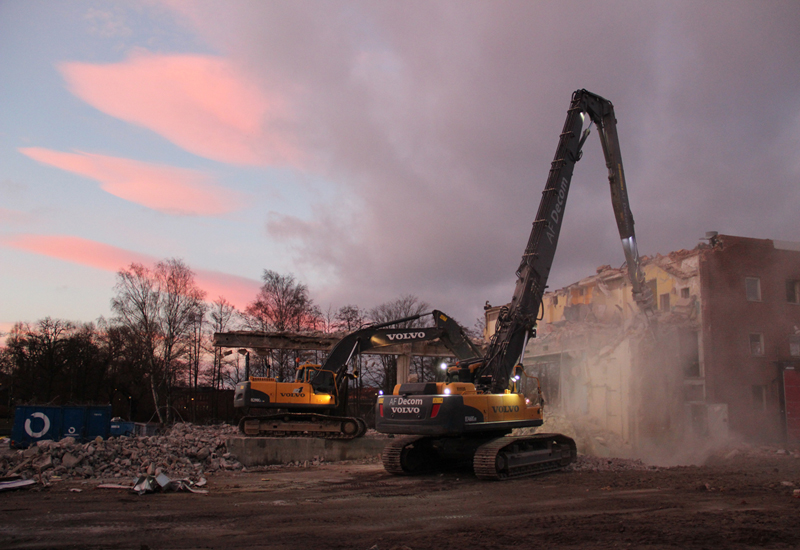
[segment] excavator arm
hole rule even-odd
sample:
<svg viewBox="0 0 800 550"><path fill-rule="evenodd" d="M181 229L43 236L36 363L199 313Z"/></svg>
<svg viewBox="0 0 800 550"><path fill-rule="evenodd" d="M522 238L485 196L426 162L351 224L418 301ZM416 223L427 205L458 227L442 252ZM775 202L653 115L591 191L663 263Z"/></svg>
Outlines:
<svg viewBox="0 0 800 550"><path fill-rule="evenodd" d="M535 334L535 327L556 249L575 164L580 160L582 147L589 133L590 126L582 129L586 118L597 127L606 161L613 208L630 277L634 299L642 310L649 314L653 311L652 296L644 280L636 243L633 217L629 205L613 106L611 102L584 89L573 92L571 103L530 236L518 269L516 286L510 305L501 309L495 333L490 344L484 365L478 373L477 381L480 388L493 393L500 392L507 388L515 366L520 363L529 337Z"/></svg>
<svg viewBox="0 0 800 550"><path fill-rule="evenodd" d="M371 325L351 333L335 344L320 370L335 373L337 382L337 391L340 396L346 391L348 364L354 354L367 352L372 349L405 343L439 339L453 354L459 362L481 358L482 353L469 338L459 324L441 311L434 310L431 312L407 317L379 324ZM397 327L429 315L433 317L435 325L431 327Z"/></svg>

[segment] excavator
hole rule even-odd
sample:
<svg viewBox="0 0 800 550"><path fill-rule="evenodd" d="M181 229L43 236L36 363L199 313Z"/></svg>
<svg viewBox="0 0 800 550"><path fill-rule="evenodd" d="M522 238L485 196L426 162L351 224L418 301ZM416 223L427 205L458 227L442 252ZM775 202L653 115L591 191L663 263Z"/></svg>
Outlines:
<svg viewBox="0 0 800 550"><path fill-rule="evenodd" d="M335 344L323 364L304 363L296 369L294 382L280 382L273 378L248 376L246 381L236 384L233 407L239 408L280 410L271 415L243 417L238 425L241 433L250 436L273 436L312 437L332 439L351 439L362 436L368 428L362 418L346 416L349 381L359 376L356 371L350 371L348 366L353 356L380 347L439 339L453 354L459 362L478 359L482 354L455 320L438 310L367 326L350 333ZM400 325L428 316L433 316L434 326L409 328Z"/></svg>
<svg viewBox="0 0 800 550"><path fill-rule="evenodd" d="M539 433L529 436L509 436L513 429L543 425L543 402L539 386L539 398L532 401L520 392L519 378L524 375L522 364L527 341L535 335L543 296L557 246L574 167L582 155L582 148L593 122L598 131L607 167L613 208L626 261L634 300L647 319L654 313L653 296L645 282L640 262L623 169L613 105L606 99L581 88L574 92L532 229L516 274L517 280L511 302L500 310L494 334L483 357L449 368L446 381L398 384L391 395L378 397L376 405L376 430L381 433L404 435L392 440L384 449L382 456L384 468L392 474L407 475L459 465L471 465L478 479L499 480L535 475L564 468L577 458L576 441L562 434Z"/></svg>

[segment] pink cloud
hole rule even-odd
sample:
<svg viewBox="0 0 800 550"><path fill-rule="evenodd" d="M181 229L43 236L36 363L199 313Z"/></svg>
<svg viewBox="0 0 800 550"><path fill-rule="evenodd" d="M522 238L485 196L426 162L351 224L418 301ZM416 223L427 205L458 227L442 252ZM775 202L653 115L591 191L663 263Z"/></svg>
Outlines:
<svg viewBox="0 0 800 550"><path fill-rule="evenodd" d="M61 64L60 69L71 92L94 107L110 115L152 130L186 150L203 157L229 163L251 165L298 164L300 155L291 137L285 130L287 121L291 116L287 101L280 93L266 91L223 58L200 55L163 55L137 50L124 62L103 65L74 62Z"/></svg>
<svg viewBox="0 0 800 550"><path fill-rule="evenodd" d="M0 223L19 225L26 223L32 220L33 216L28 213L16 210L8 209L0 207Z"/></svg>
<svg viewBox="0 0 800 550"><path fill-rule="evenodd" d="M79 237L63 235L42 235L24 234L11 237L1 237L0 242L8 247L106 271L116 272L135 262L149 266L153 266L159 260L152 256L135 252ZM199 287L207 292L207 301L214 301L221 295L239 309L243 309L254 300L260 286L259 281L210 270L195 270L195 278Z"/></svg>
<svg viewBox="0 0 800 550"><path fill-rule="evenodd" d="M101 188L112 195L153 209L172 214L197 215L211 216L224 214L234 210L242 200L236 193L212 183L210 177L198 171L82 152L68 153L35 147L18 149L25 155L39 162L96 180L101 183Z"/></svg>

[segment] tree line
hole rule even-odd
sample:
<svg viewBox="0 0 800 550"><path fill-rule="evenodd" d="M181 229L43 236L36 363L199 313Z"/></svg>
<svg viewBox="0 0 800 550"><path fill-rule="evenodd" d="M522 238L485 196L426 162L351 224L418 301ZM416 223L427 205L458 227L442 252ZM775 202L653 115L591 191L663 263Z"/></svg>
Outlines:
<svg viewBox="0 0 800 550"><path fill-rule="evenodd" d="M429 305L414 296L403 296L365 311L355 304L324 311L312 300L307 286L291 275L265 269L257 296L242 312L221 296L210 302L196 283L193 271L180 259L166 259L151 268L135 262L118 272L111 303L112 317L85 324L47 317L34 323L15 323L0 351L0 395L5 409L20 404L94 404L128 402L127 416L135 418L151 412L161 422L170 422L176 392L231 389L244 378L244 360L240 354L213 347L213 333L237 330L307 333L348 333L370 324L416 315L430 310ZM250 357L251 375L291 380L298 361L322 362L322 353L272 349L267 355ZM372 356L356 358L361 376L356 384L390 391L396 382L396 356ZM432 358L415 358L410 369L419 380L431 379L436 371ZM407 328L420 327L421 320L405 322Z"/></svg>

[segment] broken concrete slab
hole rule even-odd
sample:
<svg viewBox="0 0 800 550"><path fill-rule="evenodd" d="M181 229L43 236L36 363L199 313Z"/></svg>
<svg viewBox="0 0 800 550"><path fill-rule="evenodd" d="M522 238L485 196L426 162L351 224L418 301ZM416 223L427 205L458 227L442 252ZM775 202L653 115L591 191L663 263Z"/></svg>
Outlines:
<svg viewBox="0 0 800 550"><path fill-rule="evenodd" d="M63 455L61 461L62 465L67 468L73 468L79 464L84 457L82 455L76 456L72 453L68 452Z"/></svg>
<svg viewBox="0 0 800 550"><path fill-rule="evenodd" d="M248 437L240 436L229 438L226 443L228 450L237 457L239 462L247 467L298 462L303 463L322 459L327 462L362 459L380 455L388 439L384 437L371 437L367 436L350 440L331 440L312 438L292 438Z"/></svg>

